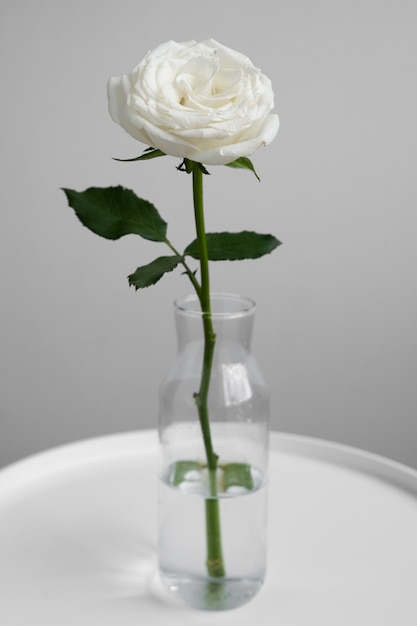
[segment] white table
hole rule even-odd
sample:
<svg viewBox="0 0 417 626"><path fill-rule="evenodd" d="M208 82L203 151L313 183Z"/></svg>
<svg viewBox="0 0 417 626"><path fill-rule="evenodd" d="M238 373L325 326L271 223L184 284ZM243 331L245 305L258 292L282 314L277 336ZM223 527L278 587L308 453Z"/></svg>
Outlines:
<svg viewBox="0 0 417 626"><path fill-rule="evenodd" d="M417 626L417 472L394 462L350 448L313 439L273 433L272 437L269 530L269 567L266 583L257 597L241 609L221 613L197 612L167 598L159 583L156 571L156 432L144 431L89 440L38 455L0 471L0 624L7 626L184 626L189 625L340 626Z"/></svg>

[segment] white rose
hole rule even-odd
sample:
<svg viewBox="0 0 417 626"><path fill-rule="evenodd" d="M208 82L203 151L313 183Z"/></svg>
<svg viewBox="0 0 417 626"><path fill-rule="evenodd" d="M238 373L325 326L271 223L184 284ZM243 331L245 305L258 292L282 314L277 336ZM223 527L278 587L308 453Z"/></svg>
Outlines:
<svg viewBox="0 0 417 626"><path fill-rule="evenodd" d="M211 39L200 43L193 41L184 43L168 42L149 52L131 73L109 79L107 88L110 114L113 120L124 128L134 138L169 155L188 159L210 165L220 165L229 163L240 157L250 155L261 146L270 143L277 134L279 124L278 115L270 113L274 105L274 96L270 80L257 69L247 57Z"/></svg>

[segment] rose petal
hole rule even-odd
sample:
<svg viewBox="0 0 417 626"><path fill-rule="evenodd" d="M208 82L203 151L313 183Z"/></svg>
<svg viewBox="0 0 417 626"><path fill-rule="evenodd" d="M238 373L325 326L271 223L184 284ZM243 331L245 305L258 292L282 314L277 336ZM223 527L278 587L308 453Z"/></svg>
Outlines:
<svg viewBox="0 0 417 626"><path fill-rule="evenodd" d="M265 121L261 134L254 138L203 152L196 152L188 157L191 160L209 165L225 165L243 156L249 156L261 147L269 144L275 137L279 128L279 119L277 115L271 114Z"/></svg>

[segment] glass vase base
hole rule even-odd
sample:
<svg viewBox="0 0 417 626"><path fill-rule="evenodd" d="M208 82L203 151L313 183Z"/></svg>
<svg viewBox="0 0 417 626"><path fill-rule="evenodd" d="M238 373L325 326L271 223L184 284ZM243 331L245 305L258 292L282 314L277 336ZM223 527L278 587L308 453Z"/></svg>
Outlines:
<svg viewBox="0 0 417 626"><path fill-rule="evenodd" d="M198 609L215 611L235 609L249 602L259 591L263 584L263 580L257 579L229 579L191 578L179 578L161 574L161 580L165 587L172 595L180 599L188 605Z"/></svg>

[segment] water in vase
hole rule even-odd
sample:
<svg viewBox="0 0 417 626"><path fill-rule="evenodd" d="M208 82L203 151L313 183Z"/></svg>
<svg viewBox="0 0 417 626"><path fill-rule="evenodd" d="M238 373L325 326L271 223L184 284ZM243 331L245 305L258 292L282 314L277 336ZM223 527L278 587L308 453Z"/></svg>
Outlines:
<svg viewBox="0 0 417 626"><path fill-rule="evenodd" d="M206 568L206 548L205 501L211 498L207 470L202 461L184 460L171 464L160 482L159 522L159 564L163 582L172 591L191 604L199 608L216 609L234 608L248 601L259 591L265 577L265 545L266 489L262 474L255 468L243 463L224 462L218 469L216 491L220 509L220 518L225 574L222 578L209 577Z"/></svg>

